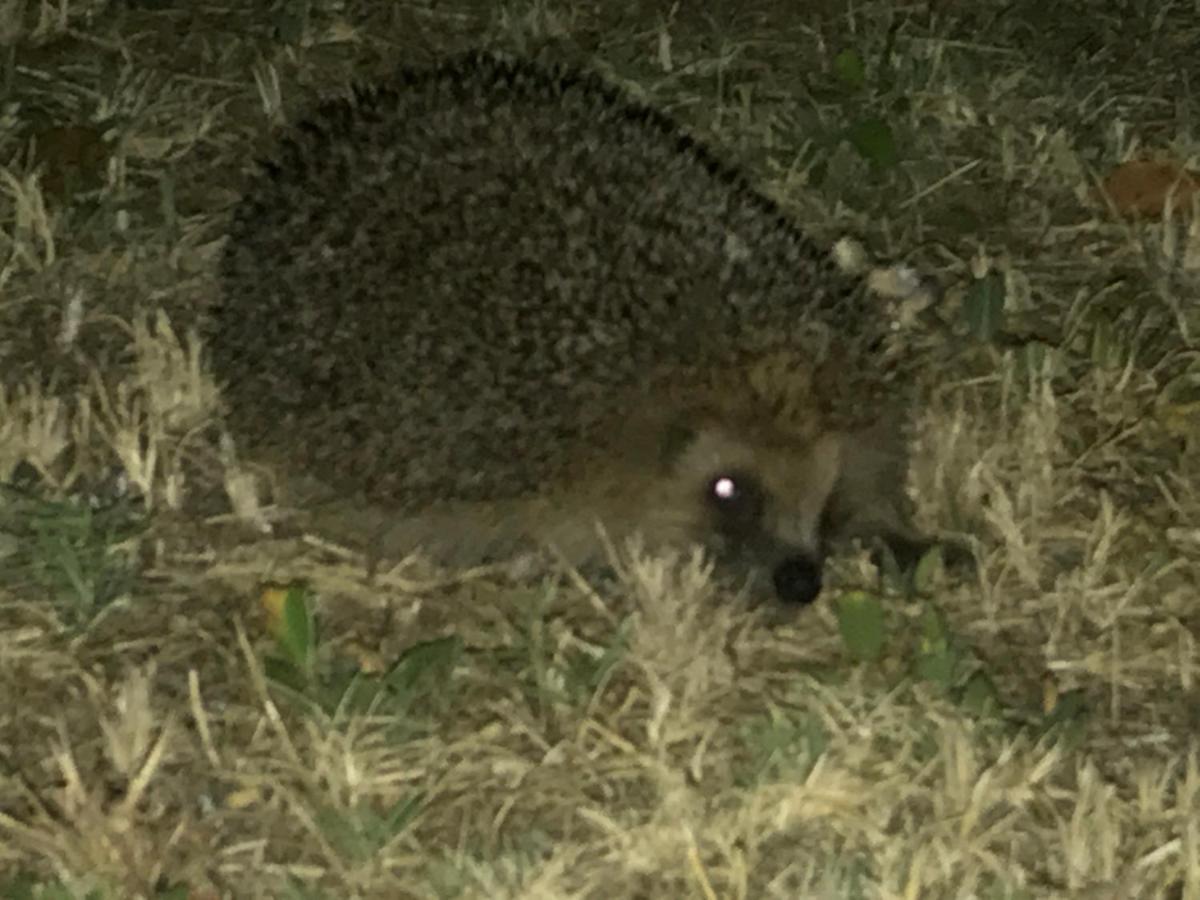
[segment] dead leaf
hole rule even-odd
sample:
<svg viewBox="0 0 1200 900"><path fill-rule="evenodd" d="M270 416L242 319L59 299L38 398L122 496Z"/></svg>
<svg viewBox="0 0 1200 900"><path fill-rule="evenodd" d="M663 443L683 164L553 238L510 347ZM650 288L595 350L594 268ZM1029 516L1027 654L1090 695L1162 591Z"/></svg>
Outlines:
<svg viewBox="0 0 1200 900"><path fill-rule="evenodd" d="M92 189L102 184L110 153L110 149L99 129L88 125L67 125L47 128L36 135L34 162L43 169L42 187L49 195L61 198L78 189Z"/></svg>
<svg viewBox="0 0 1200 900"><path fill-rule="evenodd" d="M264 588L259 597L259 601L266 614L266 625L268 630L273 636L278 637L284 632L284 608L288 593L288 588L272 585Z"/></svg>
<svg viewBox="0 0 1200 900"><path fill-rule="evenodd" d="M1178 163L1167 161L1132 160L1115 167L1103 181L1101 189L1119 213L1147 218L1161 218L1165 210L1168 196L1173 193L1174 210L1190 213L1192 199L1200 190L1200 173L1185 169Z"/></svg>
<svg viewBox="0 0 1200 900"><path fill-rule="evenodd" d="M226 808L234 810L241 810L260 805L265 799L263 791L259 787L251 786L230 792L225 798L224 803Z"/></svg>

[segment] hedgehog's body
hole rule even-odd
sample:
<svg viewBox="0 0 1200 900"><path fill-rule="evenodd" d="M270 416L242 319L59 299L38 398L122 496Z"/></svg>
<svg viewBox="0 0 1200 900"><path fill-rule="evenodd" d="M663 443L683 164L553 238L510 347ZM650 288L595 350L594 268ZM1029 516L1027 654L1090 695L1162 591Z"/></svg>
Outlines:
<svg viewBox="0 0 1200 900"><path fill-rule="evenodd" d="M474 55L433 70L405 73L390 86L323 106L292 133L251 187L235 217L222 269L225 291L209 341L238 435L337 488L360 492L395 509L414 540L454 543L461 559L525 536L581 542L582 523L596 516L615 533L639 530L703 539L712 522L706 488L733 452L729 440L709 448L697 438L724 430L749 453L759 425L776 458L792 459L787 496L770 500L782 523L754 556L818 560L830 518L861 519L861 510L830 511L848 478L846 441L822 441L829 398L805 385L764 385L761 362L775 354L807 378L835 350L843 361L840 377L861 380L860 400L881 384L866 350L885 327L863 309L861 293L777 209L656 113L630 103L590 75ZM465 549L435 510L503 519L492 531L506 539ZM698 481L688 501L649 488L669 483L681 464ZM731 469L743 485L764 480L745 458ZM725 536L718 543L726 550L753 543Z"/></svg>

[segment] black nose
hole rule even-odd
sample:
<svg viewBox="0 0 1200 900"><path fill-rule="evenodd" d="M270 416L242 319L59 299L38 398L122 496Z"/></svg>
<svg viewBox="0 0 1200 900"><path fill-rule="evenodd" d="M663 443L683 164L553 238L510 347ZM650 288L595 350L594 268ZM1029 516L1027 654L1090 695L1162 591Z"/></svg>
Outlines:
<svg viewBox="0 0 1200 900"><path fill-rule="evenodd" d="M779 598L785 602L807 605L815 600L821 589L821 566L806 556L793 556L785 559L777 566L772 574L773 585Z"/></svg>

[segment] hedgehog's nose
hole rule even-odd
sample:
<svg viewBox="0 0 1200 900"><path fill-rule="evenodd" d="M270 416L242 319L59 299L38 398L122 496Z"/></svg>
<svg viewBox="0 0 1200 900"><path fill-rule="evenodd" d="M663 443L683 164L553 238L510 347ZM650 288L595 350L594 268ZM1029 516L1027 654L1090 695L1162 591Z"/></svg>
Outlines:
<svg viewBox="0 0 1200 900"><path fill-rule="evenodd" d="M822 585L820 564L806 556L797 555L789 557L780 562L772 573L772 581L778 597L785 602L806 605L814 601L819 593Z"/></svg>

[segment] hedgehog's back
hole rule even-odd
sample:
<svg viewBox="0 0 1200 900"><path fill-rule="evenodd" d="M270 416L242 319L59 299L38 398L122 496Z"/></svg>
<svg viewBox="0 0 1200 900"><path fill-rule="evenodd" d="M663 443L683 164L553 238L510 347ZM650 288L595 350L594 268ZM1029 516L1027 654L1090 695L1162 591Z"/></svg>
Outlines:
<svg viewBox="0 0 1200 900"><path fill-rule="evenodd" d="M483 499L526 492L548 481L624 389L651 373L781 341L815 349L833 327L862 326L852 286L764 199L661 116L625 100L593 77L475 54L426 72L404 72L389 86L325 105L284 139L275 158L255 177L236 212L222 266L225 298L214 313L209 345L238 433L261 447L275 446L302 467L338 485L365 487L380 495L418 505L432 498Z"/></svg>

